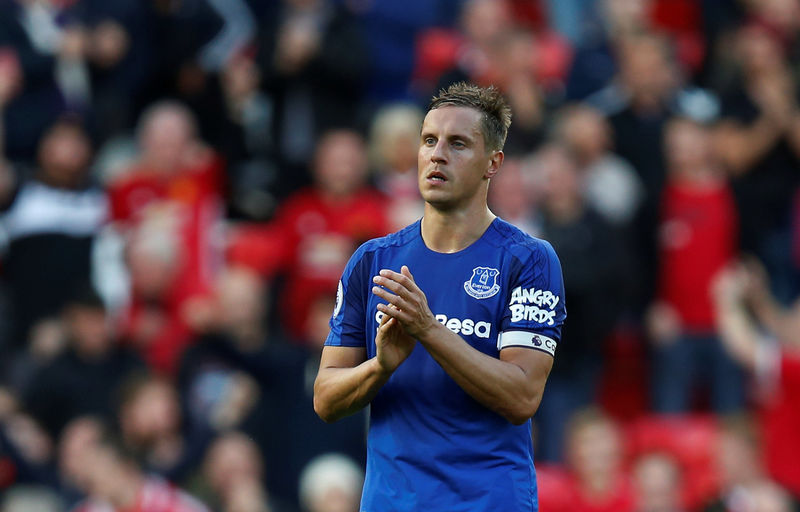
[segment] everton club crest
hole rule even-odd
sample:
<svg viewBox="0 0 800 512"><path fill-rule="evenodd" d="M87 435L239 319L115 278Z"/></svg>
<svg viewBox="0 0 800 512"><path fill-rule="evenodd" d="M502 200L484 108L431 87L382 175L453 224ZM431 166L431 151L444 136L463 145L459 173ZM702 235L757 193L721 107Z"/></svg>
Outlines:
<svg viewBox="0 0 800 512"><path fill-rule="evenodd" d="M493 296L499 292L500 288L496 281L499 271L496 269L485 267L475 267L473 271L472 277L464 283L464 288L467 294L477 299L485 299Z"/></svg>

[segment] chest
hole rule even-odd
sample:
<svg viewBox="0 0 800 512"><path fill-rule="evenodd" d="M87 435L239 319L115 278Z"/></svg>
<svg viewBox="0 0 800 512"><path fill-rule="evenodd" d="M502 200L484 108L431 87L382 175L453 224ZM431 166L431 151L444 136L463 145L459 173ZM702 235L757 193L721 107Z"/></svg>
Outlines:
<svg viewBox="0 0 800 512"><path fill-rule="evenodd" d="M399 271L402 265L407 265L417 285L425 294L428 305L436 320L453 332L461 336L470 346L490 355L497 356L496 344L502 316L512 291L509 286L511 279L511 267L494 251L476 251L472 254L458 256L450 258L440 254L421 253L409 250L401 252L392 258L376 258L372 265L369 281L383 268ZM366 323L366 332L370 333L369 352L374 355L375 345L375 333L383 315L376 306L384 301L370 292L368 296Z"/></svg>

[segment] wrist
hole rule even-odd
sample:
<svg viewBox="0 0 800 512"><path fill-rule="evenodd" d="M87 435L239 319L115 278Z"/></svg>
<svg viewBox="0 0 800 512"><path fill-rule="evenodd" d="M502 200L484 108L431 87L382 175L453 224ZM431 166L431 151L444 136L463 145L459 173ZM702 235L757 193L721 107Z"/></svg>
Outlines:
<svg viewBox="0 0 800 512"><path fill-rule="evenodd" d="M423 345L427 346L436 340L441 338L443 332L452 332L443 324L432 317L430 323L423 327L415 338Z"/></svg>
<svg viewBox="0 0 800 512"><path fill-rule="evenodd" d="M388 368L384 366L378 358L378 355L369 360L369 364L371 365L371 371L374 376L379 380L385 381L389 379L396 369L397 367L392 368Z"/></svg>

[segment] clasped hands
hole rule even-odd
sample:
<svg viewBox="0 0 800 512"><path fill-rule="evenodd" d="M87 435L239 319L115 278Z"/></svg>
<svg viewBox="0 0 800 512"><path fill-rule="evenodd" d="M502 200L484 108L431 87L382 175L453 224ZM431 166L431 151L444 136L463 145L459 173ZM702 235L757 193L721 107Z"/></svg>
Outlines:
<svg viewBox="0 0 800 512"><path fill-rule="evenodd" d="M383 370L389 373L393 372L412 352L417 340L437 322L429 307L424 293L417 285L407 266L403 265L400 273L385 269L381 270L373 279L372 293L388 302L388 304L378 304L376 308L384 314L377 331L376 342L378 362Z"/></svg>

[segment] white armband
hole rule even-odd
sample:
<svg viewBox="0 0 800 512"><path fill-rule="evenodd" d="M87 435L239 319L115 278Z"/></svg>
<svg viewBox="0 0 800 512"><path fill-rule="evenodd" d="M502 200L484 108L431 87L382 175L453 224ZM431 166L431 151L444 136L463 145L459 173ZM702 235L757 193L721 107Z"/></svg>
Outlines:
<svg viewBox="0 0 800 512"><path fill-rule="evenodd" d="M500 333L497 344L498 351L510 347L523 347L530 348L542 351L554 356L557 344L555 340L546 336L528 331L505 331Z"/></svg>

